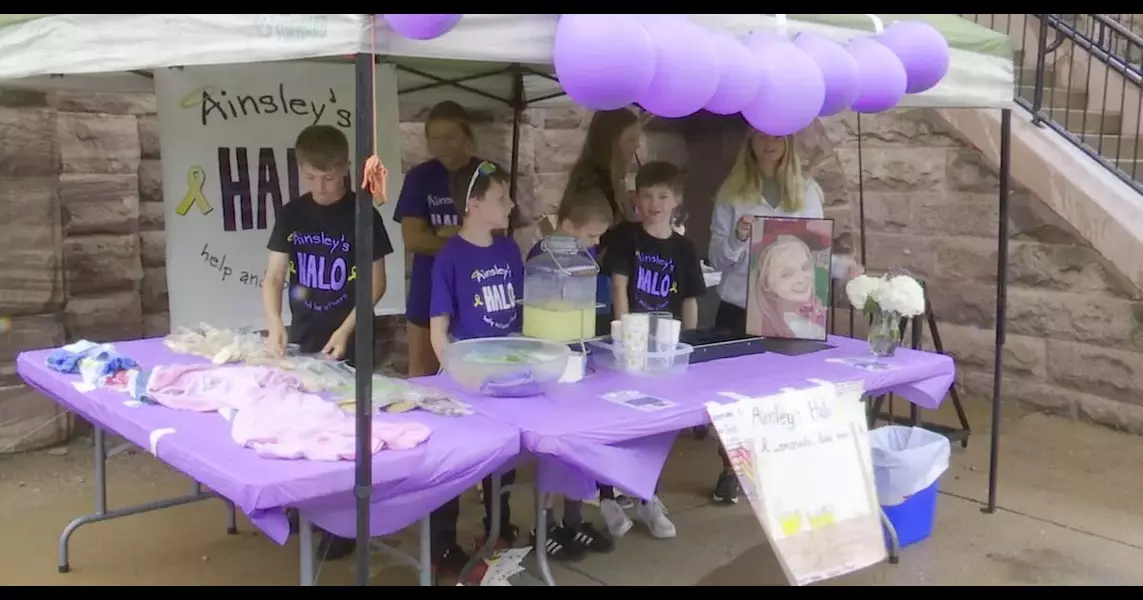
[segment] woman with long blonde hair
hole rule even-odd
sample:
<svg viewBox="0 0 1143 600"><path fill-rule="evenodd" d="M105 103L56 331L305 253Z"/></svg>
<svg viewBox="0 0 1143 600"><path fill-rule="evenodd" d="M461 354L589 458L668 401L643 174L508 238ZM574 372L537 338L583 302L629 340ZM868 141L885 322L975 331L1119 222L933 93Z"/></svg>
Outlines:
<svg viewBox="0 0 1143 600"><path fill-rule="evenodd" d="M754 217L767 216L819 219L824 217L822 190L814 180L804 175L793 136L773 136L751 129L745 139L730 172L718 192L711 222L711 232L708 256L711 265L722 273L718 293L721 301L716 314L715 327L737 333L746 332L747 294L749 275L749 244ZM716 503L736 503L740 491L726 451L720 447L724 465L712 496ZM860 268L850 257L834 256L834 264L830 266L835 277L852 276L860 272Z"/></svg>

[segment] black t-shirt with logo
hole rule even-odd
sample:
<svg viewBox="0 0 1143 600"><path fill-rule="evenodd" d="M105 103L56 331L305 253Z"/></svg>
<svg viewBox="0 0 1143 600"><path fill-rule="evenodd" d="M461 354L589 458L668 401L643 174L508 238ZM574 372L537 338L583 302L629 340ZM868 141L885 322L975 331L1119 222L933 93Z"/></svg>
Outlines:
<svg viewBox="0 0 1143 600"><path fill-rule="evenodd" d="M305 194L284 205L276 220L267 247L269 251L289 254L288 294L291 317L288 340L299 345L302 353L320 352L333 333L344 321L355 306L354 294L358 271L355 247L356 195L348 192L342 199L331 205L321 205L315 202L310 194ZM373 260L378 260L393 252L381 215L374 209ZM347 351L352 356L352 340Z"/></svg>
<svg viewBox="0 0 1143 600"><path fill-rule="evenodd" d="M665 239L660 239L648 234L639 223L623 223L615 228L605 259L605 268L610 274L628 276L627 294L629 311L633 313L668 311L677 319L681 319L683 300L702 296L705 292L705 283L698 254L692 241L676 233Z"/></svg>

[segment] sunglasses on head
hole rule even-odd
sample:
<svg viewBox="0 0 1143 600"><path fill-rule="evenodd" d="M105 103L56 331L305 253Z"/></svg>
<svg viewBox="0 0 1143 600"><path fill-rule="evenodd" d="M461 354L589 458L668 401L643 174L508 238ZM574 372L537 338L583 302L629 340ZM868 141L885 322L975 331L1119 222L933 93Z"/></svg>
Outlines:
<svg viewBox="0 0 1143 600"><path fill-rule="evenodd" d="M470 179L464 199L465 204L471 197L471 195L476 182L481 175L488 176L495 172L497 168L494 164L488 161L482 161L477 166Z"/></svg>

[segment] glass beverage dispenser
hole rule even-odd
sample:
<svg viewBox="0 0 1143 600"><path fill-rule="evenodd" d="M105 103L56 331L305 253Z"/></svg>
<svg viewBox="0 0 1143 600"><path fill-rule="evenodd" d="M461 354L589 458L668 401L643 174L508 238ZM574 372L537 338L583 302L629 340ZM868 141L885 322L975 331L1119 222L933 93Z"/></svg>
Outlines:
<svg viewBox="0 0 1143 600"><path fill-rule="evenodd" d="M595 337L596 305L596 278L600 270L594 258L571 236L553 235L541 240L541 252L526 262L524 271L523 334L528 337L562 343L578 341Z"/></svg>

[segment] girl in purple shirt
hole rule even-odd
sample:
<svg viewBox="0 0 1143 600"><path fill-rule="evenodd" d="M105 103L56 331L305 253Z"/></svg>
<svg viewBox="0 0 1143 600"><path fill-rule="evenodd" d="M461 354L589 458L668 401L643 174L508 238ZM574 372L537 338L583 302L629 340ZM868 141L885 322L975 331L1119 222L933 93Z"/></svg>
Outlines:
<svg viewBox="0 0 1143 600"><path fill-rule="evenodd" d="M439 368L429 337L429 311L432 269L435 256L449 238L459 230L461 213L453 201L453 179L467 175L480 161L471 156L470 149L473 143L473 133L465 111L457 102L443 101L432 108L425 123L425 137L432 159L414 167L407 172L394 214L394 220L400 223L405 246L412 254L412 264L406 308L407 326L408 376L413 377L435 374Z"/></svg>
<svg viewBox="0 0 1143 600"><path fill-rule="evenodd" d="M518 247L509 238L493 233L507 228L514 202L509 196L509 173L491 162L480 162L465 181L466 188L455 194L457 210L463 215L460 231L444 243L433 262L429 308L431 344L439 362L446 347L452 340L506 336L520 331L522 316L517 301L523 289L523 262ZM456 532L459 504L456 498L435 511L430 518L437 573L459 571L469 558L457 543ZM511 525L507 493L500 497L501 530L497 532L500 543L509 546L515 541L517 530ZM491 522L492 498L486 493L484 499L486 537ZM515 470L502 475L502 486L511 485L515 480ZM483 481L484 490L491 489L491 477ZM482 574L473 572L474 579Z"/></svg>

